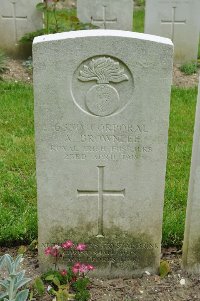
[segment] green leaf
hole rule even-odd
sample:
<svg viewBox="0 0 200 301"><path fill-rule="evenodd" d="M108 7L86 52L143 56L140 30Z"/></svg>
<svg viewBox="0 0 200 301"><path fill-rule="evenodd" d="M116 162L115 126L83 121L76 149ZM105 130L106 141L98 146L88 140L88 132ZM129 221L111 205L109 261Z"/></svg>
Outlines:
<svg viewBox="0 0 200 301"><path fill-rule="evenodd" d="M67 11L57 11L57 16L64 18L68 16Z"/></svg>
<svg viewBox="0 0 200 301"><path fill-rule="evenodd" d="M41 29L34 32L31 32L24 35L19 41L21 43L26 43L33 42L33 39L38 36L46 34L45 33L45 29Z"/></svg>
<svg viewBox="0 0 200 301"><path fill-rule="evenodd" d="M29 291L28 289L21 291L17 293L17 295L15 299L15 301L26 301L28 297Z"/></svg>
<svg viewBox="0 0 200 301"><path fill-rule="evenodd" d="M29 250L33 250L32 251L37 249L38 247L38 242L35 238L30 244L28 248ZM42 30L44 30L43 28ZM44 32L43 33L44 35Z"/></svg>
<svg viewBox="0 0 200 301"><path fill-rule="evenodd" d="M169 274L171 270L170 267L169 263L166 261L161 261L159 271L160 277L163 278Z"/></svg>
<svg viewBox="0 0 200 301"><path fill-rule="evenodd" d="M9 274L10 272L11 274L13 265L13 260L11 256L8 254L3 255L5 256L5 260Z"/></svg>
<svg viewBox="0 0 200 301"><path fill-rule="evenodd" d="M27 246L23 245L21 245L18 250L18 252L17 250L18 254L24 254L27 250Z"/></svg>
<svg viewBox="0 0 200 301"><path fill-rule="evenodd" d="M21 254L19 254L16 259L14 263L15 272L17 270L19 266L22 261L23 255Z"/></svg>
<svg viewBox="0 0 200 301"><path fill-rule="evenodd" d="M22 280L25 274L25 270L23 270L17 273L17 281L18 281Z"/></svg>
<svg viewBox="0 0 200 301"><path fill-rule="evenodd" d="M56 277L54 277L53 280L52 280L55 285L59 287L60 286L60 282L58 278Z"/></svg>
<svg viewBox="0 0 200 301"><path fill-rule="evenodd" d="M79 19L75 16L69 16L69 20L72 22L78 23L79 21Z"/></svg>
<svg viewBox="0 0 200 301"><path fill-rule="evenodd" d="M86 278L81 278L77 279L77 281L73 284L74 288L78 291L86 290L88 285L90 281L89 278L85 277Z"/></svg>
<svg viewBox="0 0 200 301"><path fill-rule="evenodd" d="M46 277L45 280L50 281L52 281L54 277L54 275L50 275Z"/></svg>
<svg viewBox="0 0 200 301"><path fill-rule="evenodd" d="M67 290L68 292L69 288L69 284L63 284L59 286L60 287L58 288L66 291Z"/></svg>
<svg viewBox="0 0 200 301"><path fill-rule="evenodd" d="M57 276L56 278L56 276L52 274L48 276L45 278L45 280L50 281L52 281L56 286L60 286L60 282L58 278Z"/></svg>
<svg viewBox="0 0 200 301"><path fill-rule="evenodd" d="M67 295L70 297L68 297L70 301L72 298L72 301L75 297L75 294L71 294Z"/></svg>
<svg viewBox="0 0 200 301"><path fill-rule="evenodd" d="M45 289L44 284L41 278L39 277L37 277L34 282L34 287L38 294L41 296L45 293Z"/></svg>
<svg viewBox="0 0 200 301"><path fill-rule="evenodd" d="M17 290L23 286L27 283L31 281L31 279L29 278L25 278L17 282L14 286L14 290Z"/></svg>
<svg viewBox="0 0 200 301"><path fill-rule="evenodd" d="M0 268L4 265L5 259L5 255L4 255L0 257Z"/></svg>
<svg viewBox="0 0 200 301"><path fill-rule="evenodd" d="M68 291L60 289L59 290L56 294L57 300L58 301L67 301L69 296L69 295Z"/></svg>
<svg viewBox="0 0 200 301"><path fill-rule="evenodd" d="M9 287L9 282L6 278L5 280L0 280L0 286L4 287L6 289L10 288Z"/></svg>
<svg viewBox="0 0 200 301"><path fill-rule="evenodd" d="M6 297L7 295L8 297L8 293L6 292L2 293L0 293L0 300Z"/></svg>
<svg viewBox="0 0 200 301"><path fill-rule="evenodd" d="M33 298L34 293L32 289L29 296L29 300L31 301Z"/></svg>
<svg viewBox="0 0 200 301"><path fill-rule="evenodd" d="M44 279L48 281L53 281L51 282L55 283L55 285L59 286L60 285L60 281L57 275L51 274Z"/></svg>
<svg viewBox="0 0 200 301"><path fill-rule="evenodd" d="M75 296L75 300L84 301L86 301L90 299L90 294L88 290L83 290L78 292L77 292Z"/></svg>
<svg viewBox="0 0 200 301"><path fill-rule="evenodd" d="M46 7L45 3L39 3L36 5L36 9L40 11L45 11Z"/></svg>

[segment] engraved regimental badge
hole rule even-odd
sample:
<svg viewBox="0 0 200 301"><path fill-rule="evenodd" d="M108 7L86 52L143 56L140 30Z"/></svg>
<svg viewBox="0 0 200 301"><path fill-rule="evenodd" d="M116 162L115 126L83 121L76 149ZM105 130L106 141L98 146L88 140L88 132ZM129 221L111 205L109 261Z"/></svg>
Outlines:
<svg viewBox="0 0 200 301"><path fill-rule="evenodd" d="M129 89L133 90L133 79L131 74L127 67L123 63L116 59L111 57L102 56L92 58L82 63L79 67L74 77L73 84L73 91L75 103L83 110L95 116L103 117L112 115L120 111L127 103L126 96L127 92L129 95L130 93ZM128 85L124 84L130 82Z"/></svg>
<svg viewBox="0 0 200 301"><path fill-rule="evenodd" d="M88 65L84 65L79 75L78 79L82 81L96 81L98 85L94 85L87 91L86 98L86 104L90 112L95 115L100 116L106 116L111 114L115 112L119 107L120 99L119 95L117 91L114 87L110 85L111 82L118 83L129 79L125 73L123 68L120 68L119 63L110 58L102 57L101 58L93 59L90 61Z"/></svg>

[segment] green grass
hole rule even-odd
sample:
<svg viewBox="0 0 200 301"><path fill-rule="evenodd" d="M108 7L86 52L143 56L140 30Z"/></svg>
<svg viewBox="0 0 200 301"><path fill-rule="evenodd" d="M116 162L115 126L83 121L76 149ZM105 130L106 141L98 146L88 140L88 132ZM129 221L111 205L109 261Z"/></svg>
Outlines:
<svg viewBox="0 0 200 301"><path fill-rule="evenodd" d="M135 0L134 3L135 6L145 6L145 0Z"/></svg>
<svg viewBox="0 0 200 301"><path fill-rule="evenodd" d="M190 166L194 123L194 118L196 103L197 89L186 89L174 88L172 91L171 105L170 122L169 135L168 156L165 197L164 219L163 230L163 245L180 245L183 238L187 197Z"/></svg>
<svg viewBox="0 0 200 301"><path fill-rule="evenodd" d="M0 206L1 210L0 229L0 244L5 245L28 242L37 237L36 196L35 163L34 154L33 106L33 95L31 86L18 83L12 83L12 84L0 82L0 179ZM187 197L188 182L190 165L195 107L197 89L182 89L174 88L172 92L169 138L169 146L167 170L165 199L163 235L163 245L180 245L183 238L185 212Z"/></svg>
<svg viewBox="0 0 200 301"><path fill-rule="evenodd" d="M179 68L181 72L185 73L187 75L191 75L197 73L198 69L197 64L194 62L189 62L191 63L186 63L180 66L180 68Z"/></svg>
<svg viewBox="0 0 200 301"><path fill-rule="evenodd" d="M36 214L36 196L35 169L33 131L33 98L31 86L14 83L12 84L0 82L0 201L1 215L0 222L0 244L8 245L12 243L29 242L37 235Z"/></svg>
<svg viewBox="0 0 200 301"><path fill-rule="evenodd" d="M133 23L133 31L138 32L139 32L143 33L144 31L144 22L145 12L143 7L140 8L142 9L134 10Z"/></svg>

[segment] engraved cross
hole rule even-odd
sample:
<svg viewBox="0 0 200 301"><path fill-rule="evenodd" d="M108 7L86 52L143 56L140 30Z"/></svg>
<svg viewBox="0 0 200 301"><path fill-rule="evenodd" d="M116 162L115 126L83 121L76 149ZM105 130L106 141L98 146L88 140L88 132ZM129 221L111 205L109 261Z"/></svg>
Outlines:
<svg viewBox="0 0 200 301"><path fill-rule="evenodd" d="M103 237L103 210L104 196L113 196L124 197L125 195L125 189L119 190L108 190L104 189L104 166L97 166L98 170L98 189L96 190L83 190L77 189L78 195L79 197L84 196L98 196L98 232L97 237Z"/></svg>
<svg viewBox="0 0 200 301"><path fill-rule="evenodd" d="M186 20L176 20L176 11L177 7L172 7L172 16L171 20L161 20L161 23L164 24L171 24L171 38L173 42L174 40L175 29L175 25L177 25L186 24Z"/></svg>
<svg viewBox="0 0 200 301"><path fill-rule="evenodd" d="M13 9L12 9L13 11L11 15L2 15L2 17L3 19L12 20L14 25L15 39L17 43L18 38L17 23L18 20L25 20L25 21L27 20L27 16L17 16L16 9L16 1L12 1L11 4L12 2Z"/></svg>
<svg viewBox="0 0 200 301"><path fill-rule="evenodd" d="M117 18L111 19L110 20L105 17L107 17L106 10L107 6L104 5L103 8L103 15L102 19L93 19L95 18L91 17L91 23L95 25L99 25L97 24L103 25L103 28L106 29L107 25L108 24L112 23L116 23L117 22Z"/></svg>

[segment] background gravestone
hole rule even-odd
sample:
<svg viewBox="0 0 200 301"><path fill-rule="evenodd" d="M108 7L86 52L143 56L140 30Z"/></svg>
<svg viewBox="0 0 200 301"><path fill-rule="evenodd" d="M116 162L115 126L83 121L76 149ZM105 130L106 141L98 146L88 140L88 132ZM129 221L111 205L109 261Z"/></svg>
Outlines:
<svg viewBox="0 0 200 301"><path fill-rule="evenodd" d="M52 242L59 243L68 239L88 244L87 256L82 259L95 265L97 275L112 276L139 274L148 269L156 273L160 262L160 253L163 204L167 151L169 108L172 73L173 45L169 39L123 31L99 30L89 30L38 37L34 41L34 73L36 149L39 229L39 247L40 265L44 270L49 264L44 254L44 246Z"/></svg>
<svg viewBox="0 0 200 301"><path fill-rule="evenodd" d="M187 271L195 273L200 273L200 83L199 85L199 91L196 112L195 126L193 144L192 159L190 175L189 191L188 198L187 211L186 218L184 239L183 250L183 266Z"/></svg>
<svg viewBox="0 0 200 301"><path fill-rule="evenodd" d="M199 25L200 17L199 19L200 4L200 0L146 0L145 17L145 33L153 34L166 37L172 39L175 48L174 53L174 59L175 63L183 63L187 62L196 61L198 53L199 33Z"/></svg>
<svg viewBox="0 0 200 301"><path fill-rule="evenodd" d="M39 0L1 0L0 9L0 48L13 55L19 56L23 56L26 51L26 47L18 42L22 36L26 33L35 31L38 29L42 29L43 25L42 20L42 14L36 10L36 4L40 2ZM29 49L30 52L30 46Z"/></svg>
<svg viewBox="0 0 200 301"><path fill-rule="evenodd" d="M116 1L110 0L77 0L77 15L81 22L86 23L91 23L97 26L102 29L118 29L132 31L133 27L133 0L114 0Z"/></svg>

